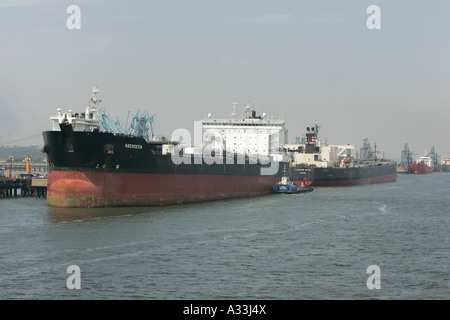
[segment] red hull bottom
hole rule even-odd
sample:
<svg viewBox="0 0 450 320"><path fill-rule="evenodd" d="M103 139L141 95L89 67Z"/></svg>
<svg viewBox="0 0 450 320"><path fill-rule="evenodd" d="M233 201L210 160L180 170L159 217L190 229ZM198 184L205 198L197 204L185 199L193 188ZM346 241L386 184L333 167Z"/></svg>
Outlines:
<svg viewBox="0 0 450 320"><path fill-rule="evenodd" d="M343 180L329 180L315 181L311 182L310 186L348 186L359 185L374 184L392 182L396 182L397 178L396 172L391 174L389 174L364 178L359 179ZM301 183L301 181L295 181L295 183Z"/></svg>
<svg viewBox="0 0 450 320"><path fill-rule="evenodd" d="M50 171L48 175L47 200L49 205L59 207L104 207L127 206L148 206L177 204L261 195L270 193L273 185L280 180L280 176L259 175L261 176L205 175L155 174L111 173L67 171Z"/></svg>
<svg viewBox="0 0 450 320"><path fill-rule="evenodd" d="M430 174L434 171L434 167L430 166L427 165L422 162L423 163L413 163L411 167L414 174Z"/></svg>
<svg viewBox="0 0 450 320"><path fill-rule="evenodd" d="M412 172L415 174L429 174L433 173L433 170L416 170Z"/></svg>

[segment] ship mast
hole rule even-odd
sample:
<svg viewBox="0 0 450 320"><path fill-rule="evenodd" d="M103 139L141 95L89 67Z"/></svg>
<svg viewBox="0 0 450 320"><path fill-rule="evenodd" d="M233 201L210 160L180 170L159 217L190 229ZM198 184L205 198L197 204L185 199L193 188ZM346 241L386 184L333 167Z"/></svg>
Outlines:
<svg viewBox="0 0 450 320"><path fill-rule="evenodd" d="M92 119L93 117L93 112L98 113L96 112L100 111L98 106L102 100L97 98L97 94L99 93L99 88L97 87L93 87L90 102L93 105L90 105L86 106L85 119Z"/></svg>
<svg viewBox="0 0 450 320"><path fill-rule="evenodd" d="M93 87L90 102L92 102L95 108L97 108L97 104L99 104L102 100L97 98L97 95L99 91L98 87Z"/></svg>
<svg viewBox="0 0 450 320"><path fill-rule="evenodd" d="M238 103L234 102L231 104L233 105L232 118L234 121L236 117L236 105L238 105Z"/></svg>
<svg viewBox="0 0 450 320"><path fill-rule="evenodd" d="M315 122L315 129L316 137L316 141L318 141L318 137L319 127L317 119Z"/></svg>

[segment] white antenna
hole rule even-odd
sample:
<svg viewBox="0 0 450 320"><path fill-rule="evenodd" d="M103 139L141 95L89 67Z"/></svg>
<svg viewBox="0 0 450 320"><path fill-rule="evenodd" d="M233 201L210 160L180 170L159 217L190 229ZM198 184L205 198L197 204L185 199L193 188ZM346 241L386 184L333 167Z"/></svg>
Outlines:
<svg viewBox="0 0 450 320"><path fill-rule="evenodd" d="M249 100L246 106L246 118L250 118L251 116L251 112L252 114L250 107L250 103Z"/></svg>
<svg viewBox="0 0 450 320"><path fill-rule="evenodd" d="M95 105L93 106L98 106L96 105L102 101L103 100L97 99L97 94L99 91L100 90L96 87L93 87L92 91L91 102Z"/></svg>
<svg viewBox="0 0 450 320"><path fill-rule="evenodd" d="M233 105L232 118L234 119L236 115L236 105L237 105L239 104L235 102L231 104Z"/></svg>

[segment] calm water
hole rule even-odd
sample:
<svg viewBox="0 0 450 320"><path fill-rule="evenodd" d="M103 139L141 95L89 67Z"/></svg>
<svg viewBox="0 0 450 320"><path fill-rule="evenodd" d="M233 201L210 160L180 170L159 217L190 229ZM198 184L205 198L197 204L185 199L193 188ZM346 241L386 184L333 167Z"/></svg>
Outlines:
<svg viewBox="0 0 450 320"><path fill-rule="evenodd" d="M396 183L351 187L316 188L312 193L292 195L270 195L262 197L158 208L60 209L48 207L45 200L32 198L0 199L0 267L0 299L9 299L450 299L449 272L450 173L435 173L431 175L399 175ZM66 282L70 275L66 272L69 265L78 265L81 271L81 289L67 289ZM369 290L366 284L370 264L380 266L381 288Z"/></svg>

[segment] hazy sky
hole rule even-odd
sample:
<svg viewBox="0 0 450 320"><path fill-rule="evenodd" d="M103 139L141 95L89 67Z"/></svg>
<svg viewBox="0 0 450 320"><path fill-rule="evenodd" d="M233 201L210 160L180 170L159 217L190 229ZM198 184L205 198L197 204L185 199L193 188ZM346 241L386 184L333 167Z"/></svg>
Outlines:
<svg viewBox="0 0 450 320"><path fill-rule="evenodd" d="M329 143L361 145L363 138L367 138L388 156L397 160L405 142L421 156L433 146L441 156L450 156L450 1L374 1L226 0L155 1L49 0L0 0L0 144L35 135L51 128L49 117L59 107L66 110L83 111L89 100L92 87L98 85L103 103L109 113L125 121L129 110L145 109L154 114L156 133L169 136L177 128L193 129L193 121L205 118L209 112L218 117L230 117L233 102L238 102L238 112L242 112L246 103L250 102L259 113L265 112L286 121L291 142L317 120L321 126L321 137L326 137ZM81 12L81 30L69 30L66 25L68 5L79 5ZM375 4L381 8L381 30L369 30L366 25L368 6ZM17 142L22 145L42 144L42 137Z"/></svg>

